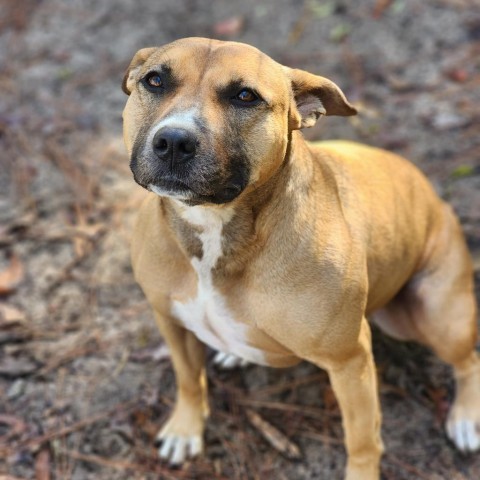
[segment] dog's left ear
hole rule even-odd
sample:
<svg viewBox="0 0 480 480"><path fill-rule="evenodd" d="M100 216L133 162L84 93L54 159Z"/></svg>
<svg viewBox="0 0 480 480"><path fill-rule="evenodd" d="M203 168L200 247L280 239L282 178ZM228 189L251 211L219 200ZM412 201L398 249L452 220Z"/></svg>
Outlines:
<svg viewBox="0 0 480 480"><path fill-rule="evenodd" d="M144 48L139 50L134 56L124 76L122 84L122 89L128 96L131 93L136 79L136 75L143 64L157 48L155 46L150 48Z"/></svg>
<svg viewBox="0 0 480 480"><path fill-rule="evenodd" d="M290 78L294 101L291 110L291 117L290 121L292 129L299 129L313 126L321 115L330 115L349 116L357 114L357 110L349 103L341 89L333 82L323 77L311 74L305 71L297 69L292 69L285 67L287 75Z"/></svg>

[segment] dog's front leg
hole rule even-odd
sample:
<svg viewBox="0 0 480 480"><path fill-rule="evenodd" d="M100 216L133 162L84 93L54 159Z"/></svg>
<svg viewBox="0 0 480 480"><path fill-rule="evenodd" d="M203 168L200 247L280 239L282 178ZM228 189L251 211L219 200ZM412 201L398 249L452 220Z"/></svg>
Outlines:
<svg viewBox="0 0 480 480"><path fill-rule="evenodd" d="M328 370L330 380L341 410L343 422L346 447L348 456L345 480L378 480L380 459L383 449L380 433L381 421L375 368L371 348L371 333L367 320L363 318L357 346L345 358L335 361Z"/></svg>
<svg viewBox="0 0 480 480"><path fill-rule="evenodd" d="M160 431L157 437L159 445L159 454L161 458L167 460L173 465L181 464L186 458L198 455L203 449L203 436L205 420L209 413L207 394L207 382L205 368L205 346L192 333L177 325L170 319L155 312L156 321L163 336L169 348L176 377L177 391L176 403L168 421Z"/></svg>

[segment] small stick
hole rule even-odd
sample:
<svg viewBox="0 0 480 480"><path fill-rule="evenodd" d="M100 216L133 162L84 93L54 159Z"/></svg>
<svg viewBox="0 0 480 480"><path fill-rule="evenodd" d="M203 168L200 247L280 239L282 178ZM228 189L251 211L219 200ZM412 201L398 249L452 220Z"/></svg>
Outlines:
<svg viewBox="0 0 480 480"><path fill-rule="evenodd" d="M251 424L256 428L272 447L289 459L294 460L299 460L302 456L299 447L288 439L287 436L271 424L265 420L257 413L247 408L246 413L247 417Z"/></svg>

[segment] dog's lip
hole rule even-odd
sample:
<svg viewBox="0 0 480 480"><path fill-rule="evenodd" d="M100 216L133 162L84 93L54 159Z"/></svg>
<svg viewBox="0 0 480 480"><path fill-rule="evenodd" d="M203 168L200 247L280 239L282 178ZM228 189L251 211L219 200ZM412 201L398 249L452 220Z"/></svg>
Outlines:
<svg viewBox="0 0 480 480"><path fill-rule="evenodd" d="M194 193L194 191L189 185L182 181L178 179L174 178L165 178L158 180L151 185L168 190L175 191L181 190L185 191L186 190L190 191Z"/></svg>
<svg viewBox="0 0 480 480"><path fill-rule="evenodd" d="M244 187L233 182L216 192L208 193L202 193L192 187L183 181L173 177L165 177L148 184L147 189L156 193L160 193L157 190L161 191L168 196L186 196L190 201L196 200L202 202L217 203L225 203L233 200L243 191Z"/></svg>

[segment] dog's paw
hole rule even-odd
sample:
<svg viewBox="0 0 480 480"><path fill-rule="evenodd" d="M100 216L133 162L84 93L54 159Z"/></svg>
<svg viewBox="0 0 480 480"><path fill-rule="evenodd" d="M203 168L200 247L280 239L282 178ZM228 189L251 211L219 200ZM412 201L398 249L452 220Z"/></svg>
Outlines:
<svg viewBox="0 0 480 480"><path fill-rule="evenodd" d="M473 452L480 449L480 357L474 356L473 360L469 363L467 368L463 369L459 374L457 378L457 388L456 397L448 417L446 425L446 431L448 436L459 450L463 452Z"/></svg>
<svg viewBox="0 0 480 480"><path fill-rule="evenodd" d="M221 352L217 352L212 362L218 367L222 369L229 370L234 368L247 366L249 363L245 360L232 354Z"/></svg>
<svg viewBox="0 0 480 480"><path fill-rule="evenodd" d="M203 452L203 436L205 420L208 415L208 406L203 404L200 400L188 401L180 397L169 419L157 435L155 443L158 448L159 457L173 466L177 466L183 463L188 459L196 457Z"/></svg>
<svg viewBox="0 0 480 480"><path fill-rule="evenodd" d="M182 436L160 432L157 437L158 453L160 458L168 462L173 466L177 466L183 464L187 459L196 457L202 453L203 449L203 440L200 435Z"/></svg>
<svg viewBox="0 0 480 480"><path fill-rule="evenodd" d="M450 439L461 452L473 452L480 449L480 422L478 422L464 418L460 418L456 419L449 419L446 426L447 434Z"/></svg>

